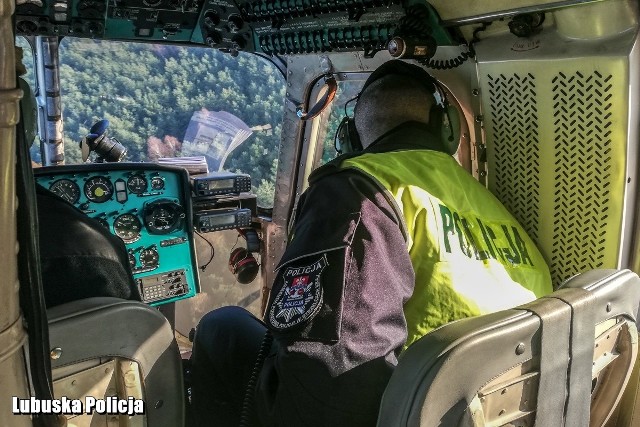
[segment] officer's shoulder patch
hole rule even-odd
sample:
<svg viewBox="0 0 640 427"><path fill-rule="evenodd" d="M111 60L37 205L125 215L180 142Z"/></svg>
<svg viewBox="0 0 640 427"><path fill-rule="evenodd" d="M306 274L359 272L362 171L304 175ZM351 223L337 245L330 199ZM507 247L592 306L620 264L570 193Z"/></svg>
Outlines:
<svg viewBox="0 0 640 427"><path fill-rule="evenodd" d="M284 330L300 324L314 317L319 311L323 302L323 292L321 280L322 272L328 264L326 253L308 264L285 267L283 271L279 274L284 282L274 298L269 311L268 321L273 328L280 330Z"/></svg>

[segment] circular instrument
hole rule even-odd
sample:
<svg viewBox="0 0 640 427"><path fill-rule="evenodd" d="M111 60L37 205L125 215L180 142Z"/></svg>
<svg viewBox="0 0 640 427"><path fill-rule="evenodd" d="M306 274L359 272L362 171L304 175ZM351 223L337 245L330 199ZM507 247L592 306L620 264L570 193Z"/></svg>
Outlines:
<svg viewBox="0 0 640 427"><path fill-rule="evenodd" d="M68 179L61 179L54 182L49 188L50 191L72 204L74 204L79 200L80 194L80 190L78 185L74 182Z"/></svg>
<svg viewBox="0 0 640 427"><path fill-rule="evenodd" d="M122 239L124 243L130 243L135 241L139 239L142 225L138 217L132 214L122 214L115 219L114 224L114 231L116 235Z"/></svg>
<svg viewBox="0 0 640 427"><path fill-rule="evenodd" d="M164 180L160 177L153 177L151 181L151 186L153 190L161 190L163 189L165 185Z"/></svg>
<svg viewBox="0 0 640 427"><path fill-rule="evenodd" d="M158 266L159 255L157 251L153 247L142 250L140 254L140 258L141 264L145 267L150 268L154 268Z"/></svg>
<svg viewBox="0 0 640 427"><path fill-rule="evenodd" d="M147 180L144 176L139 174L135 174L128 179L127 183L127 187L130 193L138 195L144 193L147 189L148 184Z"/></svg>
<svg viewBox="0 0 640 427"><path fill-rule="evenodd" d="M113 194L113 185L110 180L106 177L102 176L96 176L88 179L84 185L84 193L88 200L97 203L101 203L105 202L111 198Z"/></svg>
<svg viewBox="0 0 640 427"><path fill-rule="evenodd" d="M185 216L183 209L180 205L170 200L163 199L147 204L144 209L144 217L145 225L151 234L167 234L181 227L182 221Z"/></svg>

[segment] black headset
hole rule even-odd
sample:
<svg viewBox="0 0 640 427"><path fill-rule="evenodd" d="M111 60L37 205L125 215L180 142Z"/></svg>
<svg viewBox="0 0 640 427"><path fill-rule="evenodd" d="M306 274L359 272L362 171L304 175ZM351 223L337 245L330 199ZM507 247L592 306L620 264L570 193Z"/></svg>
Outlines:
<svg viewBox="0 0 640 427"><path fill-rule="evenodd" d="M424 70L416 66L412 66L401 61L396 60L385 63L370 75L357 96L345 102L344 107L345 116L340 123L336 132L334 140L334 147L339 154L345 154L362 151L363 147L355 125L355 119L347 115L347 105L353 101L357 101L361 93L373 82L389 75L394 75L410 77L421 83L434 97L436 102L432 107L429 114L429 125L434 133L440 136L443 145L449 154L454 154L458 148L460 136L460 117L457 109L449 104L444 87L434 78Z"/></svg>
<svg viewBox="0 0 640 427"><path fill-rule="evenodd" d="M251 283L256 277L259 271L260 266L252 253L259 252L260 246L260 241L257 232L252 229L242 229L237 231L246 241L246 248L242 247L235 248L231 253L229 259L229 269L236 278L239 283L244 284Z"/></svg>

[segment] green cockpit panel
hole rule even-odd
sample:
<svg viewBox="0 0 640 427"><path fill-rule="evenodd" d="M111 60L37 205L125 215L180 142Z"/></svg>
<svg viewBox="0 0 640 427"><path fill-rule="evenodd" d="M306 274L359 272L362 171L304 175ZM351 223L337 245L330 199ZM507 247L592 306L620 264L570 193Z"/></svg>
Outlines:
<svg viewBox="0 0 640 427"><path fill-rule="evenodd" d="M428 30L439 45L456 44L447 29L439 25L440 21L435 11L424 2L395 0L249 0L242 1L214 0L27 0L16 6L16 33L20 35L66 36L119 40L165 42L176 44L205 45L235 54L240 51L258 52L270 55L280 55L350 51L364 51L368 56L387 48L388 41L399 32L399 23L412 19L422 25L421 31ZM402 31L407 35L416 28L416 22L412 22ZM415 5L420 5L424 13L414 14Z"/></svg>
<svg viewBox="0 0 640 427"><path fill-rule="evenodd" d="M101 224L125 243L134 280L139 289L144 302L154 306L194 296L199 292L198 270L194 244L190 186L187 172L183 169L143 163L98 164L55 166L34 169L36 182L64 199Z"/></svg>

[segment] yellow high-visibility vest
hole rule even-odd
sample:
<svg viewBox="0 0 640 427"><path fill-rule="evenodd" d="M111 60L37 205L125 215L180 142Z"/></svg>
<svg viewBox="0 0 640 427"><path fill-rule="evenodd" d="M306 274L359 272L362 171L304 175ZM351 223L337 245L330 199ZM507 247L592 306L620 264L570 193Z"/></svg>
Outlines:
<svg viewBox="0 0 640 427"><path fill-rule="evenodd" d="M404 307L408 330L407 346L437 327L458 319L503 310L525 303L552 292L551 278L546 262L534 243L516 220L496 198L467 172L448 154L430 150L406 150L382 153L368 153L343 161L340 168L354 168L367 174L389 193L403 219L407 234L407 246L416 277L414 293Z"/></svg>

